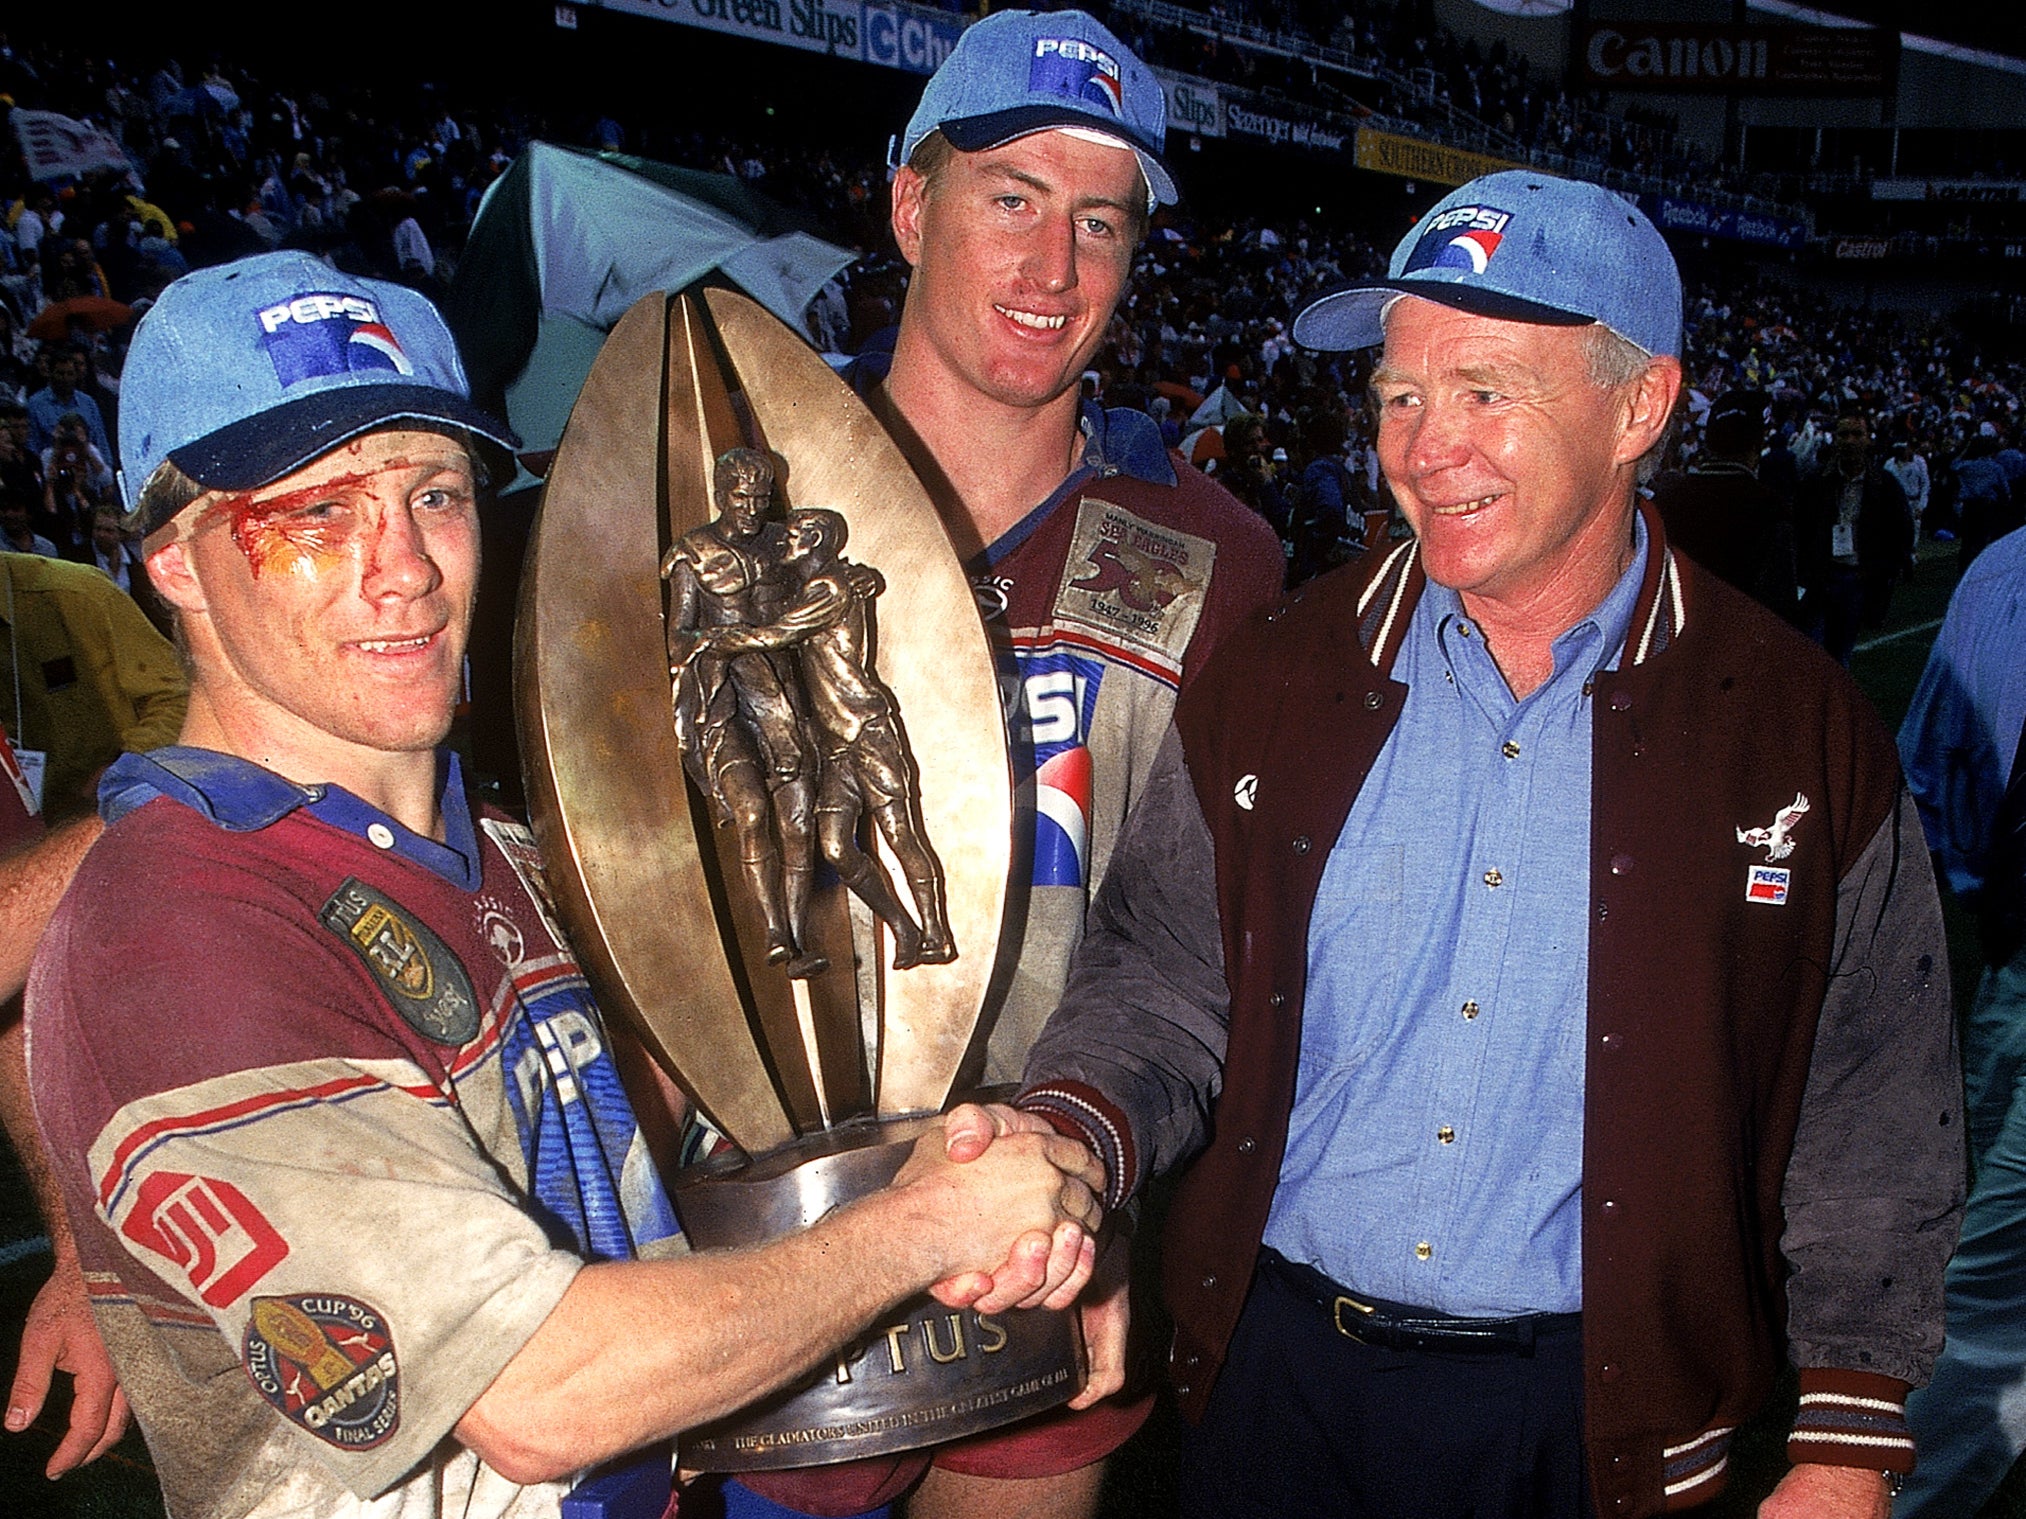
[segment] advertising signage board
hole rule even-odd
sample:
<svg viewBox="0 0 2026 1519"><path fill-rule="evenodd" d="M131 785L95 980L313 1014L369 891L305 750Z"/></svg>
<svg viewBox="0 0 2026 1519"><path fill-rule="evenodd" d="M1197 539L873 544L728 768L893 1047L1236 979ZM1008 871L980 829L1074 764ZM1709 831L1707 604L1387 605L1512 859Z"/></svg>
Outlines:
<svg viewBox="0 0 2026 1519"><path fill-rule="evenodd" d="M1155 68L1165 95L1169 134L1173 136L1190 135L1222 138L1225 134L1224 103L1216 83Z"/></svg>
<svg viewBox="0 0 2026 1519"><path fill-rule="evenodd" d="M1351 129L1258 108L1235 98L1227 98L1224 103L1227 134L1261 139L1277 146L1294 146L1338 153L1351 143Z"/></svg>
<svg viewBox="0 0 2026 1519"><path fill-rule="evenodd" d="M910 5L901 0L729 0L591 0L606 8L755 40L880 65L922 75L931 74L955 45L964 23L954 14Z"/></svg>
<svg viewBox="0 0 2026 1519"><path fill-rule="evenodd" d="M1897 32L1873 29L1779 28L1616 20L1587 22L1571 28L1573 73L1584 85L1606 89L1859 97L1883 97L1894 88L1899 48Z"/></svg>
<svg viewBox="0 0 2026 1519"><path fill-rule="evenodd" d="M1367 127L1358 128L1353 160L1358 168L1454 187L1486 174L1524 166L1489 156Z"/></svg>
<svg viewBox="0 0 2026 1519"><path fill-rule="evenodd" d="M1665 196L1643 196L1639 204L1663 232L1681 232L1794 250L1805 246L1807 234L1804 224L1775 216L1720 207L1701 202Z"/></svg>

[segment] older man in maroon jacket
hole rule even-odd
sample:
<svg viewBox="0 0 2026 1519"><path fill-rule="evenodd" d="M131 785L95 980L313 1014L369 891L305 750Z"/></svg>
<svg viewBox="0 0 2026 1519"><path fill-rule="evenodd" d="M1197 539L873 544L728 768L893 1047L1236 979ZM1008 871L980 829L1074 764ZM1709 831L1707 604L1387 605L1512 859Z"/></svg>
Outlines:
<svg viewBox="0 0 2026 1519"><path fill-rule="evenodd" d="M1933 881L1889 737L1844 673L1768 613L1675 554L1635 491L1679 393L1680 282L1663 241L1639 213L1602 189L1515 171L1472 182L1433 209L1398 247L1386 280L1318 302L1294 329L1311 346L1386 345L1373 382L1382 466L1417 535L1380 564L1313 583L1234 637L1186 697L1099 900L1065 1000L1032 1056L1020 1112L994 1111L1000 1126L1046 1120L1085 1137L1107 1164L1113 1204L1195 1154L1172 1213L1165 1255L1176 1387L1186 1417L1184 1511L1192 1514L1635 1515L1691 1508L1720 1491L1732 1432L1762 1404L1784 1357L1802 1373L1789 1472L1762 1514L1885 1516L1890 1478L1914 1459L1900 1406L1940 1344L1940 1278L1960 1217L1961 1128L1942 935Z"/></svg>

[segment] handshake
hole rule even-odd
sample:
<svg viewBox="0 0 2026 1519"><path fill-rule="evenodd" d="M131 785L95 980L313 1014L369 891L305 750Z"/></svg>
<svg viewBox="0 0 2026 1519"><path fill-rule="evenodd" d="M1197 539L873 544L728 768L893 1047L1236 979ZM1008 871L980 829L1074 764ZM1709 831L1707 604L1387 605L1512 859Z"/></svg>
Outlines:
<svg viewBox="0 0 2026 1519"><path fill-rule="evenodd" d="M938 1253L938 1276L928 1290L944 1306L990 1313L1029 1308L1065 1309L1080 1302L1090 1376L1070 1407L1087 1407L1122 1387L1127 1319L1125 1241L1099 1243L1107 1179L1102 1165L1083 1142L1061 1135L1041 1117L1000 1104L962 1104L947 1114L942 1132L923 1135L885 1196L895 1205L919 1204L924 1216L901 1227Z"/></svg>

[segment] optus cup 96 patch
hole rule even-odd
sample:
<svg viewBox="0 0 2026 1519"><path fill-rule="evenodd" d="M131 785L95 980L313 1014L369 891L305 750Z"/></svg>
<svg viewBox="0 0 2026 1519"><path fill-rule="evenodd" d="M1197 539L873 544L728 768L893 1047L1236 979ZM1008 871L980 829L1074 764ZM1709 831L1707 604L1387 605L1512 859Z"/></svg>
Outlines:
<svg viewBox="0 0 2026 1519"><path fill-rule="evenodd" d="M387 1441L399 1428L398 1366L388 1324L376 1310L355 1299L335 1294L308 1293L254 1299L244 1342L243 1359L253 1383L265 1399L288 1419L340 1450L369 1450Z"/></svg>

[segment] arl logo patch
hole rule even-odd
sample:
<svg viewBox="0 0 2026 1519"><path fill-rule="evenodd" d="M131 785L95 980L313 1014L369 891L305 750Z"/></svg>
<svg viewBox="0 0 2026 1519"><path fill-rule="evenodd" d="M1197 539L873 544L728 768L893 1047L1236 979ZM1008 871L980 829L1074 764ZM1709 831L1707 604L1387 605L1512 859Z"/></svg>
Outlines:
<svg viewBox="0 0 2026 1519"><path fill-rule="evenodd" d="M305 381L356 372L382 371L403 377L415 373L411 362L371 301L352 295L309 293L258 311L256 315L266 348L281 384L286 388Z"/></svg>
<svg viewBox="0 0 2026 1519"><path fill-rule="evenodd" d="M319 918L361 958L405 1022L431 1041L459 1047L476 1036L480 1023L479 1008L467 972L434 933L388 897L354 877L346 880L326 903Z"/></svg>
<svg viewBox="0 0 2026 1519"><path fill-rule="evenodd" d="M1078 38L1045 37L1037 39L1030 65L1029 93L1045 92L1099 106L1116 118L1123 118L1121 70L1118 62L1103 50Z"/></svg>
<svg viewBox="0 0 2026 1519"><path fill-rule="evenodd" d="M243 1192L223 1180L158 1170L141 1181L135 1200L120 1229L129 1240L174 1264L203 1303L216 1309L230 1305L290 1253L287 1242Z"/></svg>
<svg viewBox="0 0 2026 1519"><path fill-rule="evenodd" d="M243 1361L259 1394L286 1417L341 1450L369 1450L387 1441L399 1428L398 1366L389 1327L383 1317L368 1305L346 1296L316 1293L254 1299L243 1346Z"/></svg>

